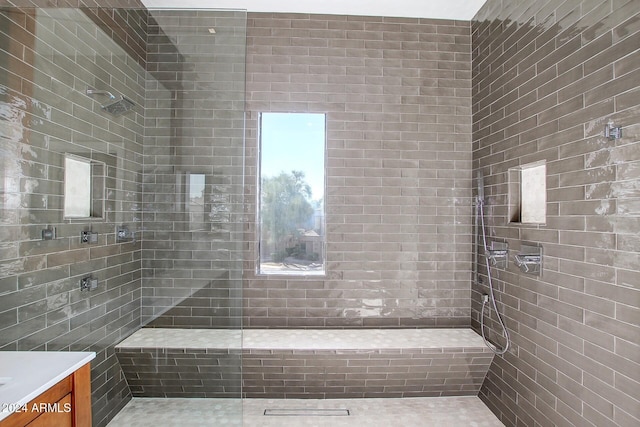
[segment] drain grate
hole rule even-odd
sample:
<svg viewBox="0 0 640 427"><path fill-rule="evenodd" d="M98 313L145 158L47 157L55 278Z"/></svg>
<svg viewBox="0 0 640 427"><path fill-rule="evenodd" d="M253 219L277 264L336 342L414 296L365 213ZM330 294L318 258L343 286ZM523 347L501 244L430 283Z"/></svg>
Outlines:
<svg viewBox="0 0 640 427"><path fill-rule="evenodd" d="M337 416L347 416L351 415L349 409L320 409L308 408L286 409L282 409L265 409L263 415L268 416Z"/></svg>

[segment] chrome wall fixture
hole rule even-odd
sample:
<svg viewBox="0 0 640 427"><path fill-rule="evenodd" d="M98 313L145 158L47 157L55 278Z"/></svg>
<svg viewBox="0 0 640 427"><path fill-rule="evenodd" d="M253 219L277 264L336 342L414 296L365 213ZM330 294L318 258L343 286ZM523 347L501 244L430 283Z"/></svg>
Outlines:
<svg viewBox="0 0 640 427"><path fill-rule="evenodd" d="M502 269L506 269L508 264L508 243L504 242L500 242L492 241L490 247L487 251L487 256L491 262L492 266Z"/></svg>
<svg viewBox="0 0 640 427"><path fill-rule="evenodd" d="M92 275L88 275L90 276L83 277L80 281L80 289L82 292L86 292L91 291L97 289L98 285L98 279L93 277Z"/></svg>
<svg viewBox="0 0 640 427"><path fill-rule="evenodd" d="M604 136L609 139L612 140L616 140L622 138L622 127L620 126L616 126L613 124L606 124L604 130Z"/></svg>
<svg viewBox="0 0 640 427"><path fill-rule="evenodd" d="M50 225L48 225L46 229L42 229L41 232L42 240L52 240L56 239L56 227L54 227Z"/></svg>
<svg viewBox="0 0 640 427"><path fill-rule="evenodd" d="M98 234L97 232L87 231L81 231L80 236L80 243L94 244L98 243Z"/></svg>
<svg viewBox="0 0 640 427"><path fill-rule="evenodd" d="M97 90L89 86L86 90L86 95L93 97L96 95L101 95L106 96L110 99L106 104L101 105L101 109L115 116L118 116L127 112L134 108L136 104L131 100L121 95L117 97L110 92L105 90Z"/></svg>
<svg viewBox="0 0 640 427"><path fill-rule="evenodd" d="M542 271L542 246L523 244L521 246L520 252L514 256L515 263L523 273L540 276Z"/></svg>
<svg viewBox="0 0 640 427"><path fill-rule="evenodd" d="M116 229L116 243L136 242L135 241L135 232L130 230L127 225L123 225L121 226L117 226Z"/></svg>

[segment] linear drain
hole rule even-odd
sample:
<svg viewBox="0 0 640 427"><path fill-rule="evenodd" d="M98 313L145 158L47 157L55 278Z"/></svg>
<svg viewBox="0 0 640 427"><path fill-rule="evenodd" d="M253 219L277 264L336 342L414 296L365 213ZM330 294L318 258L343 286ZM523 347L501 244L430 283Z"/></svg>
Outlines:
<svg viewBox="0 0 640 427"><path fill-rule="evenodd" d="M303 408L297 409L265 409L263 415L268 416L350 416L350 409L325 409Z"/></svg>

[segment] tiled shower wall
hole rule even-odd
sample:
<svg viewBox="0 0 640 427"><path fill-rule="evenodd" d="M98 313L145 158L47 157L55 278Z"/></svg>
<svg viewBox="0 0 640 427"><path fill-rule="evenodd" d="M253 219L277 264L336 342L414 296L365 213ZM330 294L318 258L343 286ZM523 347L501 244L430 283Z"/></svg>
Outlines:
<svg viewBox="0 0 640 427"><path fill-rule="evenodd" d="M250 327L454 326L470 324L471 212L471 127L470 22L347 16L250 13L248 18L247 61L246 220L248 249L245 257L244 324ZM310 112L327 114L326 207L327 252L326 277L266 277L256 275L256 210L257 120L260 112Z"/></svg>
<svg viewBox="0 0 640 427"><path fill-rule="evenodd" d="M130 393L113 352L113 345L140 326L140 243L115 243L115 226L121 224L133 225L139 218L143 125L142 121L145 74L138 61L127 55L109 35L114 32L143 41L145 32L135 33L146 21L145 15L132 11L117 13L105 10L99 15L74 9L4 9L0 15L2 46L1 72L2 136L0 140L2 188L0 279L0 350L95 351L98 357L92 362L93 425L103 425L130 399ZM65 152L104 162L107 166L105 213L103 220L63 220L63 169ZM100 100L85 96L87 86L121 93L138 103L133 112L118 118L109 116L100 109ZM79 292L79 279L89 273L99 280L98 289L88 293ZM98 244L80 244L80 231L90 229L98 233ZM48 226L56 227L57 239L41 241L41 230ZM99 29L88 15L105 26L106 33ZM125 22L128 30L118 26Z"/></svg>
<svg viewBox="0 0 640 427"><path fill-rule="evenodd" d="M507 269L493 269L500 306L512 338L512 349L503 357L496 357L480 395L507 426L636 426L640 424L640 359L639 338L640 228L640 44L640 10L637 0L515 2L489 0L473 22L473 86L474 166L485 172L490 238L509 243L512 255L527 241L543 246L543 272L541 278L525 275L511 263ZM547 167L547 224L532 227L507 222L507 169L545 159ZM473 326L479 327L480 292L487 292L487 286L473 286ZM604 125L609 122L623 127L623 138L611 141L603 136ZM490 324L494 339L501 332L492 313Z"/></svg>

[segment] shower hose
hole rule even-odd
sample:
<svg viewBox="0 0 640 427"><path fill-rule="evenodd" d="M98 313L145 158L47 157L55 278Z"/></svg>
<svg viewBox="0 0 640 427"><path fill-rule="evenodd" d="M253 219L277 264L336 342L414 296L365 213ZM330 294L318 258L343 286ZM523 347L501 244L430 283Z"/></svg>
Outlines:
<svg viewBox="0 0 640 427"><path fill-rule="evenodd" d="M503 355L508 351L510 344L510 340L509 333L504 323L502 316L498 310L494 294L494 289L492 279L491 269L489 257L487 255L489 250L487 245L484 214L484 202L481 198L477 198L476 209L476 224L479 224L479 228L481 229L484 252L485 264L487 269L487 273L489 289L489 299L483 297L480 321L482 337L487 347L493 352L498 355ZM489 342L485 336L484 313L488 300L490 300L497 317L498 321L502 328L504 339L505 337L506 342L505 346L501 349Z"/></svg>

